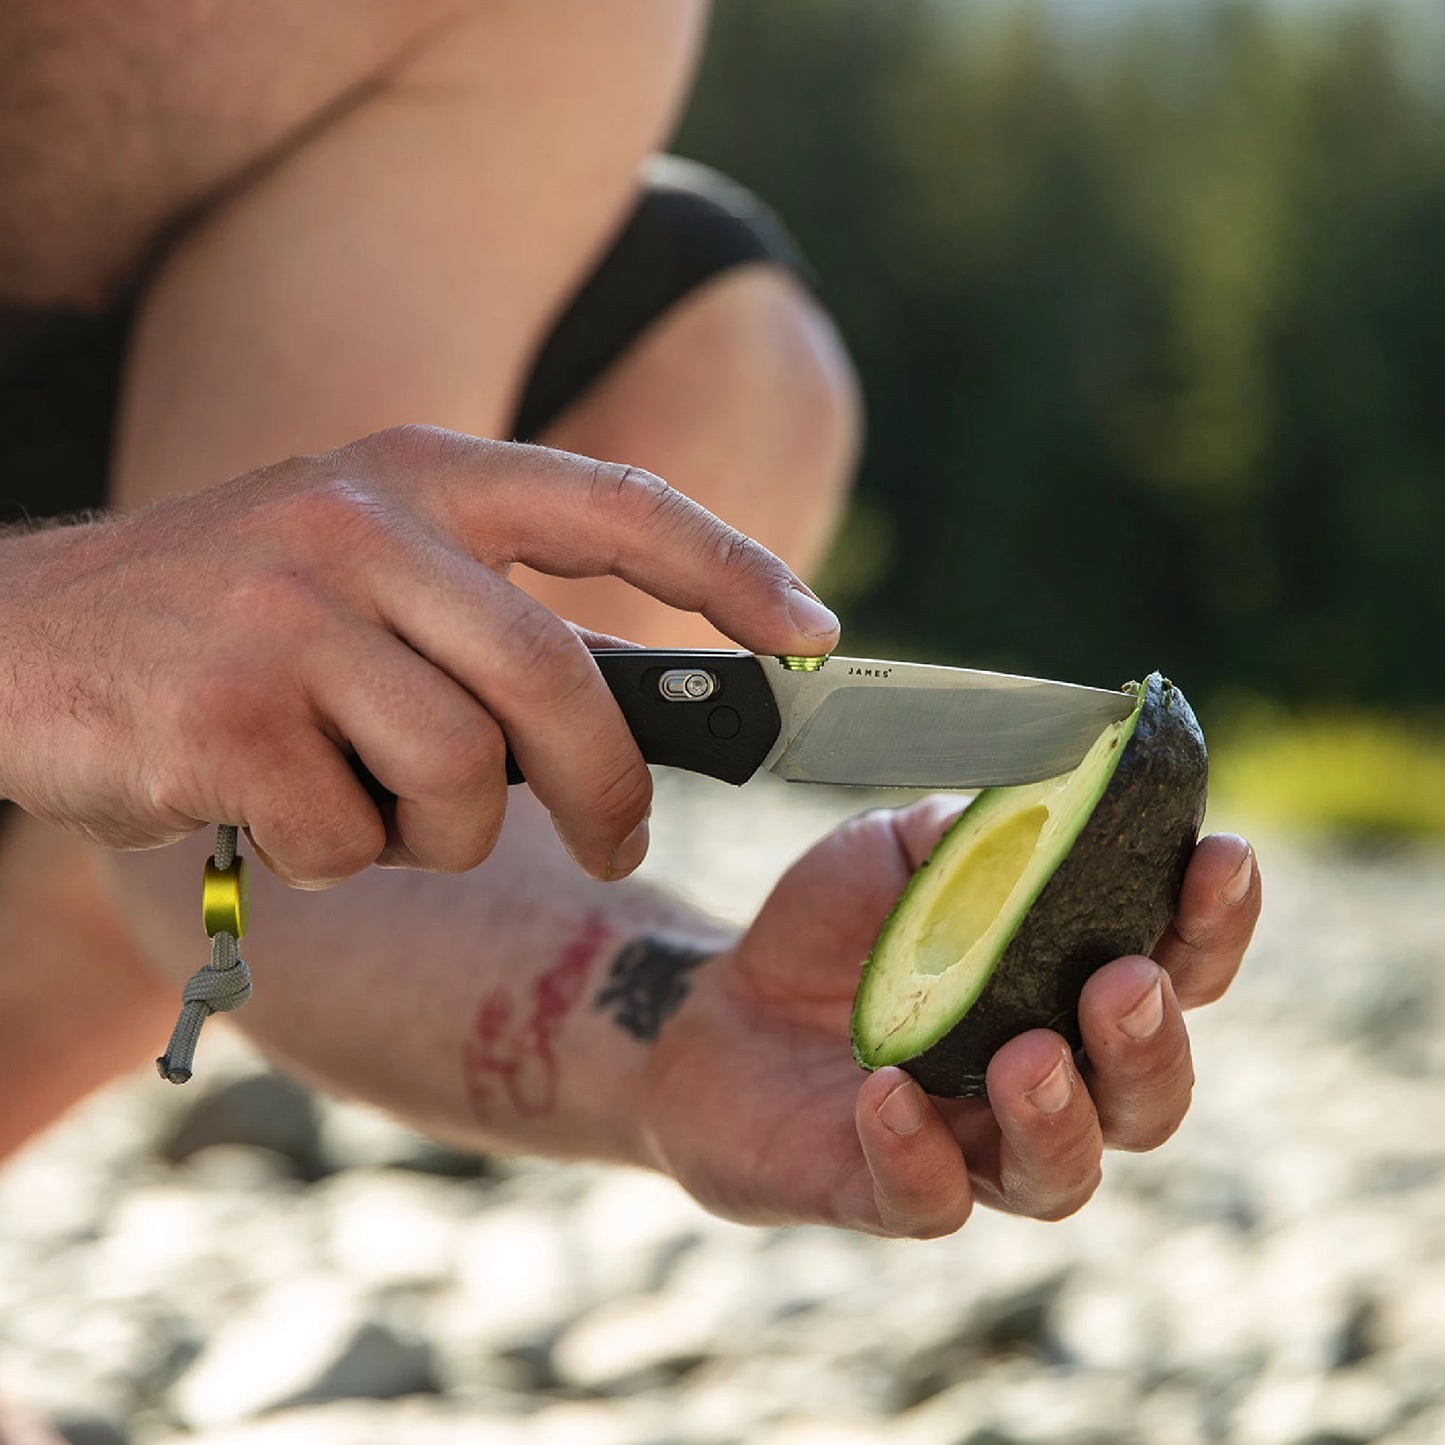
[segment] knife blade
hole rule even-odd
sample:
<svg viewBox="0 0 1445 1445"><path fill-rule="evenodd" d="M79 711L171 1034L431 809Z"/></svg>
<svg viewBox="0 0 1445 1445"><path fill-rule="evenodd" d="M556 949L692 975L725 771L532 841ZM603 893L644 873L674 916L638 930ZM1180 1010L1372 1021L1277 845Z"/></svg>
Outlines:
<svg viewBox="0 0 1445 1445"><path fill-rule="evenodd" d="M823 659L777 658L730 650L596 649L592 654L647 762L677 767L740 784L764 767L789 781L903 788L971 788L1037 781L1075 768L1104 727L1129 715L1135 699L1120 691L1000 673L911 663L833 656ZM508 782L524 780L509 755Z"/></svg>

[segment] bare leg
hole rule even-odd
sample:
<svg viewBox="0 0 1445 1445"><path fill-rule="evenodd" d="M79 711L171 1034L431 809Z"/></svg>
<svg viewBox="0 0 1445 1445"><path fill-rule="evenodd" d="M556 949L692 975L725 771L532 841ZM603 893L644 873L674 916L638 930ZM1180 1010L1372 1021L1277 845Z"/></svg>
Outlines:
<svg viewBox="0 0 1445 1445"><path fill-rule="evenodd" d="M622 460L651 470L780 554L806 577L817 565L840 518L859 440L860 410L854 373L830 319L791 274L770 263L754 263L724 273L682 299L644 333L590 390L562 414L541 440L550 445L608 460ZM518 570L514 578L560 615L602 631L652 645L707 646L731 645L697 616L676 613L613 578L568 581Z"/></svg>
<svg viewBox="0 0 1445 1445"><path fill-rule="evenodd" d="M625 458L659 473L805 568L817 560L838 513L859 427L852 373L828 320L796 282L775 268L758 264L727 273L692 294L656 323L591 391L560 417L545 440L594 455ZM484 432L488 413L502 414L507 372L547 308L539 302L516 325L517 341L492 369L468 368L468 397L413 395L410 389L430 379L403 348L332 347L299 354L327 357L326 367L294 372L266 352L253 358L227 320L226 304L241 307L247 326L256 320L257 302L247 293L245 208L233 259L226 228L213 229L168 272L166 292L150 316L132 380L119 500L132 506L291 451L316 449L376 425L421 417ZM174 985L152 983L136 957L117 910L105 917L87 886L68 902L23 884L15 862L0 858L4 935L25 942L0 980L0 1057L10 1106L1 1151L55 1117L76 1098L159 1050L173 1021ZM605 581L544 599L577 620L647 642L704 645L716 639L706 627ZM84 880L95 862L87 846L21 819L13 841L16 861L36 843L37 873ZM364 377L370 386L386 384L387 400L345 383L345 366L359 359L396 361L395 375ZM548 285L563 291L576 273L559 262ZM598 235L605 224L608 201L590 196ZM197 352L200 339L228 335L231 346ZM287 324L275 334L294 342L298 318L283 308ZM223 359L235 364L237 375L209 374ZM204 326L217 305L224 314L211 333ZM425 340L438 351L442 333L428 328ZM354 314L375 318L378 297ZM283 372L285 389L266 389ZM202 262L219 256L213 275ZM46 980L72 980L62 991Z"/></svg>
<svg viewBox="0 0 1445 1445"><path fill-rule="evenodd" d="M158 1051L169 1031L175 1007L174 985L154 979L122 923L111 874L98 849L14 809L0 835L0 939L4 939L4 964L0 972L0 1159L59 1116L74 1102Z"/></svg>
<svg viewBox="0 0 1445 1445"><path fill-rule="evenodd" d="M664 140L690 74L703 16L697 0L551 0L546 6L507 0L467 7L467 18L398 65L367 100L339 116L193 224L160 265L147 292L133 341L112 480L112 500L124 508L195 490L286 456L326 450L387 426L421 421L483 436L500 435L549 320L590 269L632 201L639 165Z"/></svg>
<svg viewBox="0 0 1445 1445"><path fill-rule="evenodd" d="M664 315L549 431L546 442L591 455L626 458L657 472L772 547L805 572L817 561L840 514L859 427L853 375L831 324L794 279L771 265L753 265L723 274ZM126 931L110 891L111 871L88 845L17 812L0 836L0 936L6 939L7 966L0 973L0 1089L8 1102L0 1123L0 1158L93 1089L156 1055L174 1022L175 982L156 982ZM693 615L676 613L611 579L571 582L529 574L526 584L556 610L592 627L656 645L719 645L717 634Z"/></svg>
<svg viewBox="0 0 1445 1445"><path fill-rule="evenodd" d="M661 142L685 87L704 19L700 0L632 0L602 8L580 0L541 7L512 0L470 6L437 44L402 57L371 91L198 220L177 243L152 282L131 354L111 496L114 506L133 507L208 484L294 452L321 450L398 421L431 421L486 435L502 426L532 347L625 210L640 160ZM175 982L156 985L143 970L114 897L90 885L100 860L89 845L17 815L0 841L0 1081L5 1091L0 1156L115 1074L156 1056L174 1023ZM277 67L297 58L277 41Z"/></svg>

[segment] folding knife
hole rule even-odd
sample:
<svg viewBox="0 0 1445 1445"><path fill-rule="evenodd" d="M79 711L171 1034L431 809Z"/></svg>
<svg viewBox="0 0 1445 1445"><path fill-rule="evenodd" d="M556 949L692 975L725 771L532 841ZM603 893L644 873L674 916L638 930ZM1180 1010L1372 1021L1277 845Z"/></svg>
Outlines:
<svg viewBox="0 0 1445 1445"><path fill-rule="evenodd" d="M781 658L727 650L595 650L592 654L647 762L688 770L740 785L763 767L789 781L904 788L968 788L1019 784L1054 776L1076 767L1104 727L1129 715L1136 700L1124 692L991 672L849 657ZM508 782L524 780L514 761L508 759Z"/></svg>

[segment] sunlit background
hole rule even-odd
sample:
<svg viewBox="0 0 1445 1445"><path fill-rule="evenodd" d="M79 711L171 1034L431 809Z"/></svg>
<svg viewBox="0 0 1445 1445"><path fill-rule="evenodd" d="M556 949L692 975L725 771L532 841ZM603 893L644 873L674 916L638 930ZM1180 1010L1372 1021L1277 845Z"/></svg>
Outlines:
<svg viewBox="0 0 1445 1445"><path fill-rule="evenodd" d="M863 370L871 430L858 502L831 570L829 596L844 603L849 650L936 657L1113 685L1158 665L1194 698L1216 744L1216 787L1274 819L1387 837L1445 831L1445 563L1445 285L1445 10L1434 4L1254 3L873 3L869 0L736 0L719 8L701 86L679 144L773 198L802 241Z"/></svg>
<svg viewBox="0 0 1445 1445"><path fill-rule="evenodd" d="M1435 1445L1445 1438L1445 404L1445 10L1437 2L721 0L700 85L676 149L731 172L773 202L802 243L862 371L871 423L860 491L822 589L845 613L847 650L1004 668L1109 685L1160 667L1192 697L1213 747L1211 822L1254 837L1265 881L1266 917L1239 985L1192 1023L1200 1085L1185 1130L1155 1155L1109 1158L1103 1190L1080 1216L1055 1226L979 1214L956 1239L896 1245L818 1230L750 1230L709 1219L665 1180L620 1172L468 1158L277 1078L213 1025L205 1076L185 1092L140 1079L94 1101L0 1174L0 1379L77 1445L363 1445L363 1441L565 1445ZM793 855L868 799L757 783L740 792L674 777L663 784L650 876L743 919Z"/></svg>

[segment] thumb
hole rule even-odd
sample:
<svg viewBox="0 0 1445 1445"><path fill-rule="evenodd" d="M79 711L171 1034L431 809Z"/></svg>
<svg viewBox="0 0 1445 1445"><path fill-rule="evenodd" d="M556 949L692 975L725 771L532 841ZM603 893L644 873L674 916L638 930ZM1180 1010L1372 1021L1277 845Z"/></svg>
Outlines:
<svg viewBox="0 0 1445 1445"><path fill-rule="evenodd" d="M942 838L966 809L972 800L955 794L935 794L894 812L895 827L901 846L909 859L911 871L915 871L927 860Z"/></svg>
<svg viewBox="0 0 1445 1445"><path fill-rule="evenodd" d="M815 969L836 988L838 965L861 961L870 952L880 928L912 876L966 804L957 796L937 795L900 809L877 809L854 817L822 840L792 866L775 887L753 926L755 931L775 930L788 944L786 955L795 969Z"/></svg>

